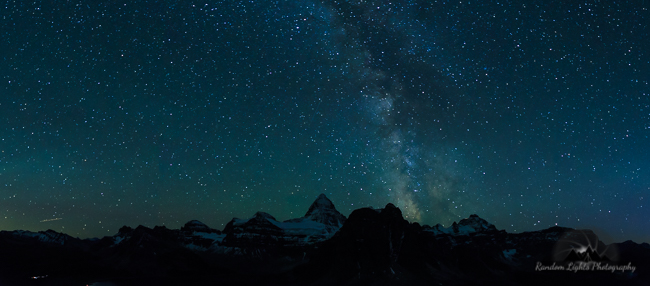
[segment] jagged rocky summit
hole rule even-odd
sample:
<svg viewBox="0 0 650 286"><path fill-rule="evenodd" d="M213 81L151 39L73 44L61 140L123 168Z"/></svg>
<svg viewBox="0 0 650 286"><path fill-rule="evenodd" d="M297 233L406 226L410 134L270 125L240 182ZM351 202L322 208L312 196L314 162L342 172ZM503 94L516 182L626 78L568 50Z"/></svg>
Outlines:
<svg viewBox="0 0 650 286"><path fill-rule="evenodd" d="M50 230L36 233L25 231L1 231L0 237L0 285L91 285L95 282L108 282L112 285L424 285L572 285L585 283L589 285L650 285L650 245L631 242L605 245L590 231L556 227L537 231L509 234L475 214L446 228L440 225L431 227L405 221L399 208L389 203L383 209L363 208L354 211L346 219L325 195L321 194L312 204L304 216L280 222L268 213L258 212L248 219L232 219L222 231L214 229L197 220L190 221L177 230L164 227L122 227L117 234L99 239L79 239ZM567 265L571 263L598 263L635 266L635 271L567 271L539 270L540 265ZM578 249L566 249L577 242L591 246Z"/></svg>
<svg viewBox="0 0 650 286"><path fill-rule="evenodd" d="M425 231L429 231L437 235L439 234L460 235L467 235L480 233L487 232L495 232L497 231L496 227L492 224L481 218L477 214L472 214L469 218L461 219L458 223L454 222L449 228L444 228L442 225L438 224L432 227L425 226Z"/></svg>

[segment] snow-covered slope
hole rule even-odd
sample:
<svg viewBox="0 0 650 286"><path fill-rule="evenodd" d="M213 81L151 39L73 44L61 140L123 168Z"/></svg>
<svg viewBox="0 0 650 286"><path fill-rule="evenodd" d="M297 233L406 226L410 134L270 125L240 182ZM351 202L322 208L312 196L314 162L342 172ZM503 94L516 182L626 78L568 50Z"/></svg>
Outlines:
<svg viewBox="0 0 650 286"><path fill-rule="evenodd" d="M56 232L56 231L50 229L46 231L33 232L21 230L13 231L13 235L21 237L29 237L37 239L38 241L55 244L65 245L69 241L75 239L66 234Z"/></svg>
<svg viewBox="0 0 650 286"><path fill-rule="evenodd" d="M235 246L271 245L282 246L296 246L310 244L330 238L342 226L345 221L345 217L337 211L333 203L322 193L312 204L304 217L279 222L270 214L263 212L257 212L251 219L242 219L234 218L227 224L223 232L227 234L224 240L224 245Z"/></svg>

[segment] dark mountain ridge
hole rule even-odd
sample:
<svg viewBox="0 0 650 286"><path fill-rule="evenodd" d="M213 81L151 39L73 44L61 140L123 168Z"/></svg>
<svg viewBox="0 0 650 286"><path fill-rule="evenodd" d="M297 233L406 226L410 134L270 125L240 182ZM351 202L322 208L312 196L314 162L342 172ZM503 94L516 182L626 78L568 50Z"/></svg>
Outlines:
<svg viewBox="0 0 650 286"><path fill-rule="evenodd" d="M0 237L0 285L91 285L95 282L109 282L113 285L177 285L200 284L231 285L536 285L587 283L593 285L650 285L650 245L627 242L605 245L591 231L557 227L537 231L509 234L476 215L463 219L447 228L410 223L404 219L400 209L390 203L382 209L363 208L353 211L348 218L339 213L327 197L321 193L303 217L280 222L268 213L258 212L250 219L232 219L222 231L210 228L198 220L191 220L178 230L157 226L153 228L124 226L113 236L83 240L50 230L35 233L26 231L1 231ZM573 270L568 268L587 261L592 269Z"/></svg>

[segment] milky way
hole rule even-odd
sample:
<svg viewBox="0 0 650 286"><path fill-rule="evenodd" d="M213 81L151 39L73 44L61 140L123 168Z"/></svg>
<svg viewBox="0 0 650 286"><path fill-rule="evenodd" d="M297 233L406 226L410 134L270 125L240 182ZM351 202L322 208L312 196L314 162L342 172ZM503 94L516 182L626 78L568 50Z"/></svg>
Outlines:
<svg viewBox="0 0 650 286"><path fill-rule="evenodd" d="M556 225L593 229L606 240L649 240L650 217L644 206L650 192L650 106L648 76L650 69L647 4L598 2L571 3L523 1L283 1L164 3L147 1L40 4L7 1L1 8L0 110L6 122L0 129L0 229L56 230L82 237L112 235L123 225L164 225L175 228L194 218L218 229L233 217L249 218L256 210L269 212L279 219L299 218L319 193L325 193L346 216L355 208L395 203L410 221L447 225L475 213L508 232L536 230Z"/></svg>

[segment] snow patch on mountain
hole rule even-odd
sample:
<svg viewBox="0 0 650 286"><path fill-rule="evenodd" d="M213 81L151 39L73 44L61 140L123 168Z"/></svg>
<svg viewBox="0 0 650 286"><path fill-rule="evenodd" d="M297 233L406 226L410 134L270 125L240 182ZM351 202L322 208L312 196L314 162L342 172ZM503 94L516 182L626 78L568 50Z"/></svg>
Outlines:
<svg viewBox="0 0 650 286"><path fill-rule="evenodd" d="M226 235L227 234L208 232L193 232L192 234L193 236L200 237L204 239L212 240L218 243L221 243L225 237Z"/></svg>
<svg viewBox="0 0 650 286"><path fill-rule="evenodd" d="M503 255L506 259L511 260L512 260L514 255L516 254L517 250L515 249L506 249L508 250L503 250Z"/></svg>
<svg viewBox="0 0 650 286"><path fill-rule="evenodd" d="M124 236L114 236L114 245L117 245L121 243L125 238Z"/></svg>
<svg viewBox="0 0 650 286"><path fill-rule="evenodd" d="M13 232L13 236L25 237L29 237L34 238L42 242L64 245L65 244L72 239L72 237L63 233L59 233L50 229L46 231L40 231L36 233L34 232L21 230L17 230Z"/></svg>
<svg viewBox="0 0 650 286"><path fill-rule="evenodd" d="M281 222L273 221L272 223L282 229L286 234L291 235L304 235L308 236L317 235L329 234L330 232L328 226L322 223L315 221L305 219L299 221Z"/></svg>

